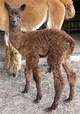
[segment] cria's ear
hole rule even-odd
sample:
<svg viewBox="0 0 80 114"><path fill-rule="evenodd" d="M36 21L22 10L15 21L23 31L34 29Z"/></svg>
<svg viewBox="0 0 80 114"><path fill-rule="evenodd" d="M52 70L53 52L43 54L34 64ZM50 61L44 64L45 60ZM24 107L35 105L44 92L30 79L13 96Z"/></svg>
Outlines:
<svg viewBox="0 0 80 114"><path fill-rule="evenodd" d="M9 11L10 9L10 5L4 1L4 4L7 10Z"/></svg>
<svg viewBox="0 0 80 114"><path fill-rule="evenodd" d="M26 4L24 4L20 6L22 7L18 8L23 12L26 6Z"/></svg>

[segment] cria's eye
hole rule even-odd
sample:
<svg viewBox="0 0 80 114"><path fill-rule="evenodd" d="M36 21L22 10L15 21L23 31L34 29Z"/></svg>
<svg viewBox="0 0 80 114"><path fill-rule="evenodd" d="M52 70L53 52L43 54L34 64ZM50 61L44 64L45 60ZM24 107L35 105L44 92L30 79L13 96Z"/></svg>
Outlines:
<svg viewBox="0 0 80 114"><path fill-rule="evenodd" d="M21 17L22 16L19 16L19 20Z"/></svg>

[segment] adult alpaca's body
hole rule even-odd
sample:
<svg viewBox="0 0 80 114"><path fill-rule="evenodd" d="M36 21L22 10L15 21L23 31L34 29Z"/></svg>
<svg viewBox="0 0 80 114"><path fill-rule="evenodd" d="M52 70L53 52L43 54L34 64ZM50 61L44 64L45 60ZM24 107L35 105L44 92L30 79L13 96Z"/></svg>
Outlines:
<svg viewBox="0 0 80 114"><path fill-rule="evenodd" d="M73 17L74 17L75 13L75 11L72 0L15 0L17 1L13 0L5 0L6 2L10 4L11 7L18 7L22 4L24 3L26 4L26 8L23 14L21 25L21 30L24 32L28 31L32 31L38 29L43 23L47 22L47 28L56 28L61 29L61 27L63 23L64 19L69 19ZM18 51L13 47L8 38L9 34L8 35L9 29L8 22L8 18L6 10L4 6L4 0L0 0L0 29L6 31L5 34L6 53L5 64L5 68L8 69L10 68L10 75L12 75L16 76L18 70L19 70L21 62L21 57Z"/></svg>
<svg viewBox="0 0 80 114"><path fill-rule="evenodd" d="M72 55L74 50L75 45L75 41L66 33L63 31L55 29L48 29L37 31L27 32L29 33L23 34L21 31L21 24L20 26L21 20L22 12L25 8L25 5L23 5L19 8L10 8L10 6L6 3L5 2L5 6L8 11L9 17L9 35L10 41L12 44L20 53L26 60L26 67L25 71L26 83L25 88L23 92L23 93L28 92L29 88L29 83L31 79L33 72L33 77L36 83L37 93L37 95L36 100L33 101L39 103L42 97L41 86L41 79L40 72L38 66L39 59L40 55L42 57L48 56L47 59L48 57L47 61L52 71L54 76L54 80L55 94L54 101L52 105L49 109L48 111L52 111L56 109L58 105L59 101L60 98L65 86L65 81L62 74L61 69L62 65L63 66L67 74L68 79L70 87L70 91L69 98L64 101L69 102L73 99L74 93L74 89L76 82L76 74L73 70L70 63L70 55Z"/></svg>

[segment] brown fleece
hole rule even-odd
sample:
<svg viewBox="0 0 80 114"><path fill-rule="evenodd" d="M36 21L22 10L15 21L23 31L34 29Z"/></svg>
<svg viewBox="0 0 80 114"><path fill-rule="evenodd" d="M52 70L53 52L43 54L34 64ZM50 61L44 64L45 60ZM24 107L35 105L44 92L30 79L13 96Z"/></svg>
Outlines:
<svg viewBox="0 0 80 114"><path fill-rule="evenodd" d="M73 17L74 17L75 13L75 11L72 0L5 0L11 7L19 7L20 5L25 3L26 4L26 8L24 12L23 11L23 15L21 23L22 30L23 32L35 30L39 28L44 22L45 24L44 20L48 21L47 22L47 28L56 28L61 29L62 23L63 25L64 17L66 18L64 19L69 19ZM10 41L8 42L8 46L6 41L5 39L6 50L5 67L6 69L10 69L10 75L15 76L13 75L17 76L17 73L20 68L21 64L21 57L18 51L12 46ZM0 29L8 32L9 30L8 16L7 13L6 9L4 5L4 0L2 0L0 0ZM45 19L46 18L48 19Z"/></svg>
<svg viewBox="0 0 80 114"><path fill-rule="evenodd" d="M70 102L73 98L74 94L74 89L76 82L76 74L73 70L70 63L70 57L73 53L75 46L75 42L71 36L70 36L65 32L61 30L55 29L48 29L35 31L29 32L25 34L24 35L21 31L21 29L20 22L21 24L21 19L17 17L23 16L22 15L22 11L25 9L25 5L23 5L19 8L9 8L11 7L7 5L6 7L9 12L8 12L10 17L9 22L9 35L10 41L12 44L26 60L26 67L25 71L26 83L25 88L23 92L23 93L28 92L29 88L29 83L31 79L32 74L33 72L33 77L36 83L37 92L37 96L35 101L33 102L38 102L40 101L42 97L41 86L41 78L40 71L38 67L39 57L43 57L47 56L47 60L48 64L50 67L53 73L54 77L54 82L55 92L54 101L51 107L49 108L51 111L56 109L58 105L59 101L60 98L65 86L65 80L62 74L62 66L63 66L66 72L68 79L70 87L70 92L69 97L66 101L66 102ZM15 21L13 24L13 20Z"/></svg>

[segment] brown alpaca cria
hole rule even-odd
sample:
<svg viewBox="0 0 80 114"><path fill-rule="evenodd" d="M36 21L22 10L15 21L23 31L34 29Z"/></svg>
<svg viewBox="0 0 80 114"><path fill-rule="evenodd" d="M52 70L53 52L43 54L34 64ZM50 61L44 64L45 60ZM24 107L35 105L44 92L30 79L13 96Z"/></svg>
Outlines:
<svg viewBox="0 0 80 114"><path fill-rule="evenodd" d="M30 31L34 31L38 29L45 23L46 23L46 27L49 28L56 28L61 29L64 19L69 19L73 17L74 17L75 13L75 11L72 0L16 0L16 3L15 0L5 0L5 3L6 2L12 6L10 7L14 7L14 6L18 7L22 4L24 3L26 4L26 8L22 17L21 22L21 30L24 32ZM5 53L6 54L5 61L5 69L9 70L9 74L12 76L16 77L20 68L21 64L21 56L18 51L14 48L9 39L9 28L8 17L6 9L4 5L4 1L4 0L0 0L0 29L4 31L5 31L4 39L5 43L6 50Z"/></svg>
<svg viewBox="0 0 80 114"><path fill-rule="evenodd" d="M8 11L9 19L9 35L10 41L12 44L20 53L26 60L26 67L25 71L26 83L24 91L21 92L24 93L28 92L29 88L29 83L31 79L33 72L33 78L35 81L36 82L37 94L36 100L33 101L36 103L40 102L41 98L42 98L41 85L41 78L40 71L38 67L39 57L43 57L47 56L47 61L49 66L52 71L54 76L54 80L55 94L54 101L51 107L47 109L49 110L47 111L52 111L56 109L58 105L59 101L60 98L65 86L65 80L62 74L62 70L61 67L63 66L64 70L65 69L68 79L70 87L70 91L69 98L66 100L64 101L69 102L73 99L74 93L74 89L76 82L76 73L74 72L70 63L70 57L73 53L75 45L75 41L65 32L57 29L49 29L34 31L23 34L21 31L21 19L22 13L25 8L26 5L25 4L23 5L19 8L10 8L10 6L6 3L5 2L5 6Z"/></svg>

